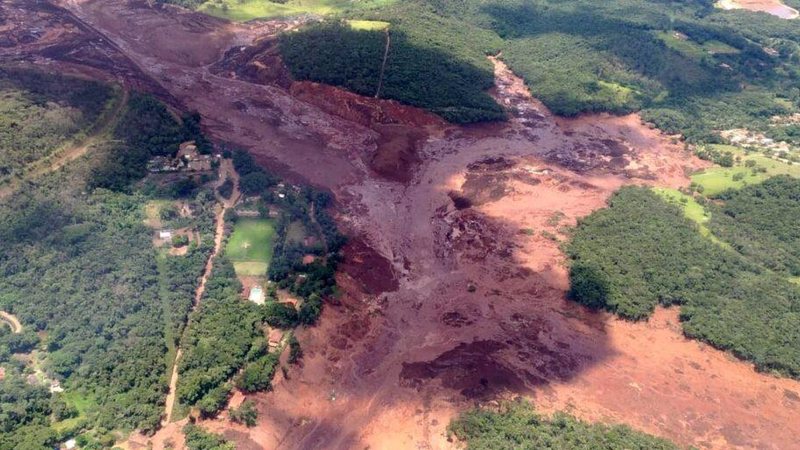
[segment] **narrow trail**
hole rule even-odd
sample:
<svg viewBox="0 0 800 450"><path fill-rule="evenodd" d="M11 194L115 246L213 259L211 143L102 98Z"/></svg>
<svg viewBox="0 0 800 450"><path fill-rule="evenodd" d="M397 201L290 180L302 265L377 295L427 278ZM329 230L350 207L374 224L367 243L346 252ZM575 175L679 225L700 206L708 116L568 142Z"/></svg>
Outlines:
<svg viewBox="0 0 800 450"><path fill-rule="evenodd" d="M379 77L379 81L375 96L375 98L379 98L380 93L382 88L382 85L384 77L385 69L388 57L390 46L391 41L389 29L387 28L385 32L386 37L386 41L383 58L382 64Z"/></svg>
<svg viewBox="0 0 800 450"><path fill-rule="evenodd" d="M221 248L224 236L224 228L225 224L224 217L227 210L235 205L241 196L239 189L239 180L230 160L222 160L219 170L221 175L214 187L215 195L221 206L215 216L215 231L214 248L206 263L203 275L196 290L191 311L181 338L181 343L189 328L192 314L199 307L207 281L213 269L214 260ZM161 425L165 426L171 422L175 403L177 383L179 376L178 368L180 359L182 355L182 349L179 344L173 363L168 392L165 403L165 413ZM229 179L233 180L234 186L233 193L229 199L225 199L218 195L217 188Z"/></svg>
<svg viewBox="0 0 800 450"><path fill-rule="evenodd" d="M0 311L0 321L8 324L11 328L13 333L17 334L22 332L22 326L21 322L17 318L17 317L11 314L4 311Z"/></svg>
<svg viewBox="0 0 800 450"><path fill-rule="evenodd" d="M7 197L15 192L19 188L21 181L34 179L55 171L63 167L69 163L87 154L90 148L108 139L109 135L129 101L130 94L128 88L123 88L122 93L117 103L112 110L102 116L94 126L92 131L86 138L79 142L31 164L26 174L19 179L9 181L0 187L0 199Z"/></svg>

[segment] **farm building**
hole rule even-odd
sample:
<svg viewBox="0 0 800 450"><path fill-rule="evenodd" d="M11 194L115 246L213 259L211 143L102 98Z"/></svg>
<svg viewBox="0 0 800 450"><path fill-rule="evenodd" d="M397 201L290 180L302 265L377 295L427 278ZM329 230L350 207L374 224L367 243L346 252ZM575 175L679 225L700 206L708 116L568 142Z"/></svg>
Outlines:
<svg viewBox="0 0 800 450"><path fill-rule="evenodd" d="M264 304L265 300L265 294L263 289L259 286L255 286L251 288L249 295L248 300L256 304L260 305Z"/></svg>

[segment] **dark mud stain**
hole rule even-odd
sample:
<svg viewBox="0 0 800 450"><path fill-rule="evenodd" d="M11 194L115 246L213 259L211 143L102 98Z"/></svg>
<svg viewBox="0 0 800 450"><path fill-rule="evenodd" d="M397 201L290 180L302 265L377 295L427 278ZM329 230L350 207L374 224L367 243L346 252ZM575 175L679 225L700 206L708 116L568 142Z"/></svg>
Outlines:
<svg viewBox="0 0 800 450"><path fill-rule="evenodd" d="M451 312L444 313L441 317L441 322L446 325L457 328L470 325L475 322L461 313L457 311L449 311Z"/></svg>
<svg viewBox="0 0 800 450"><path fill-rule="evenodd" d="M507 366L502 357L498 353L508 348L506 344L490 340L481 340L461 344L449 351L443 353L433 360L425 362L404 363L400 375L401 384L408 387L418 387L426 380L439 379L444 387L458 391L467 398L481 398L488 397L504 391L519 393L530 391L529 385L540 385L544 380L529 373Z"/></svg>
<svg viewBox="0 0 800 450"><path fill-rule="evenodd" d="M373 295L397 290L399 286L398 280L390 261L379 254L359 238L353 238L344 248L344 260L341 266L341 270L357 281L364 293Z"/></svg>
<svg viewBox="0 0 800 450"><path fill-rule="evenodd" d="M629 163L631 151L623 142L610 139L591 139L547 152L545 156L549 162L558 164L575 172L583 173L594 170L617 172L622 171Z"/></svg>
<svg viewBox="0 0 800 450"><path fill-rule="evenodd" d="M473 203L471 199L455 191L451 191L447 193L449 197L453 203L454 207L459 210L466 209L472 207Z"/></svg>
<svg viewBox="0 0 800 450"><path fill-rule="evenodd" d="M248 434L243 432L229 429L226 429L223 434L224 438L230 441L235 442L237 450L261 450L261 446L250 438Z"/></svg>

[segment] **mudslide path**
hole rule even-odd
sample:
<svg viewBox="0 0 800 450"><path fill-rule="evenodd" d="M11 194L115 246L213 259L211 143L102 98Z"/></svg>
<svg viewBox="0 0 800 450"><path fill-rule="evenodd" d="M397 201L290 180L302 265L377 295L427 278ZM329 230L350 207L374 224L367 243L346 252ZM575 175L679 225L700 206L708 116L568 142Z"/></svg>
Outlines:
<svg viewBox="0 0 800 450"><path fill-rule="evenodd" d="M239 188L239 180L230 160L222 160L219 171L220 175L218 182L214 185L215 193L220 205L215 217L215 231L214 248L206 263L204 271L195 293L192 309L189 315L189 321L186 325L181 341L191 325L191 316L198 308L202 299L207 281L212 272L214 260L221 248L224 236L224 228L225 224L224 217L227 210L236 204L241 195ZM177 383L179 376L179 362L182 355L182 349L179 345L173 362L168 394L166 398L164 418L162 422L162 428L171 422L175 403ZM216 189L229 179L233 180L234 186L233 193L229 199L225 199L218 195Z"/></svg>

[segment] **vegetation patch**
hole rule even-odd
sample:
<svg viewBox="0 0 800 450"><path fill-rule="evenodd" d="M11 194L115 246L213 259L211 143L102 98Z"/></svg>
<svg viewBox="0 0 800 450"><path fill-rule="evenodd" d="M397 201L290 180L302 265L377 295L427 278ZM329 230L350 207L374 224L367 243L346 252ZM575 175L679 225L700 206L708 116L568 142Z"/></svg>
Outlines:
<svg viewBox="0 0 800 450"><path fill-rule="evenodd" d="M629 319L638 320L646 318L656 305L681 305L681 318L685 334L706 341L719 348L731 351L740 358L751 360L760 370L774 370L793 377L800 377L800 320L796 313L800 305L800 289L786 280L796 274L798 250L796 236L789 224L796 215L796 201L800 180L780 176L757 186L751 186L724 198L722 205L707 204L711 215L706 227L727 246L720 246L703 237L696 221L688 218L684 207L668 203L648 188L625 187L613 196L607 209L596 212L580 222L567 249L571 262L571 297L587 306L607 309Z"/></svg>
<svg viewBox="0 0 800 450"><path fill-rule="evenodd" d="M669 441L634 430L627 426L598 424L587 423L565 413L557 413L550 418L536 413L531 404L525 401L506 402L498 410L484 409L475 409L463 413L448 426L448 433L465 444L468 450L512 449L582 449L605 450L627 449L656 450L677 450L679 447Z"/></svg>
<svg viewBox="0 0 800 450"><path fill-rule="evenodd" d="M367 0L356 2L348 0L164 0L165 2L176 4L198 10L210 15L236 21L247 21L262 18L276 18L296 16L306 14L321 15L336 14L355 9L370 9L390 4L397 0Z"/></svg>
<svg viewBox="0 0 800 450"><path fill-rule="evenodd" d="M97 82L71 77L55 75L31 70L0 68L0 179L10 175L21 175L27 166L54 153L61 147L81 134L89 131L115 97L115 89Z"/></svg>
<svg viewBox="0 0 800 450"><path fill-rule="evenodd" d="M365 20L346 20L347 24L352 28L356 30L360 30L373 31L377 30L380 31L384 31L388 29L391 23L385 21Z"/></svg>
<svg viewBox="0 0 800 450"><path fill-rule="evenodd" d="M486 92L493 84L493 70L485 56L490 47L491 36L479 29L469 29L466 33L462 24L406 7L399 6L390 13L379 16L392 24L389 34L373 29L354 29L346 23L330 22L310 26L300 31L284 34L281 40L281 50L284 60L295 78L320 82L343 87L360 94L392 99L430 110L450 121L462 123L503 119L503 111ZM382 72L387 37L390 41L385 67Z"/></svg>

